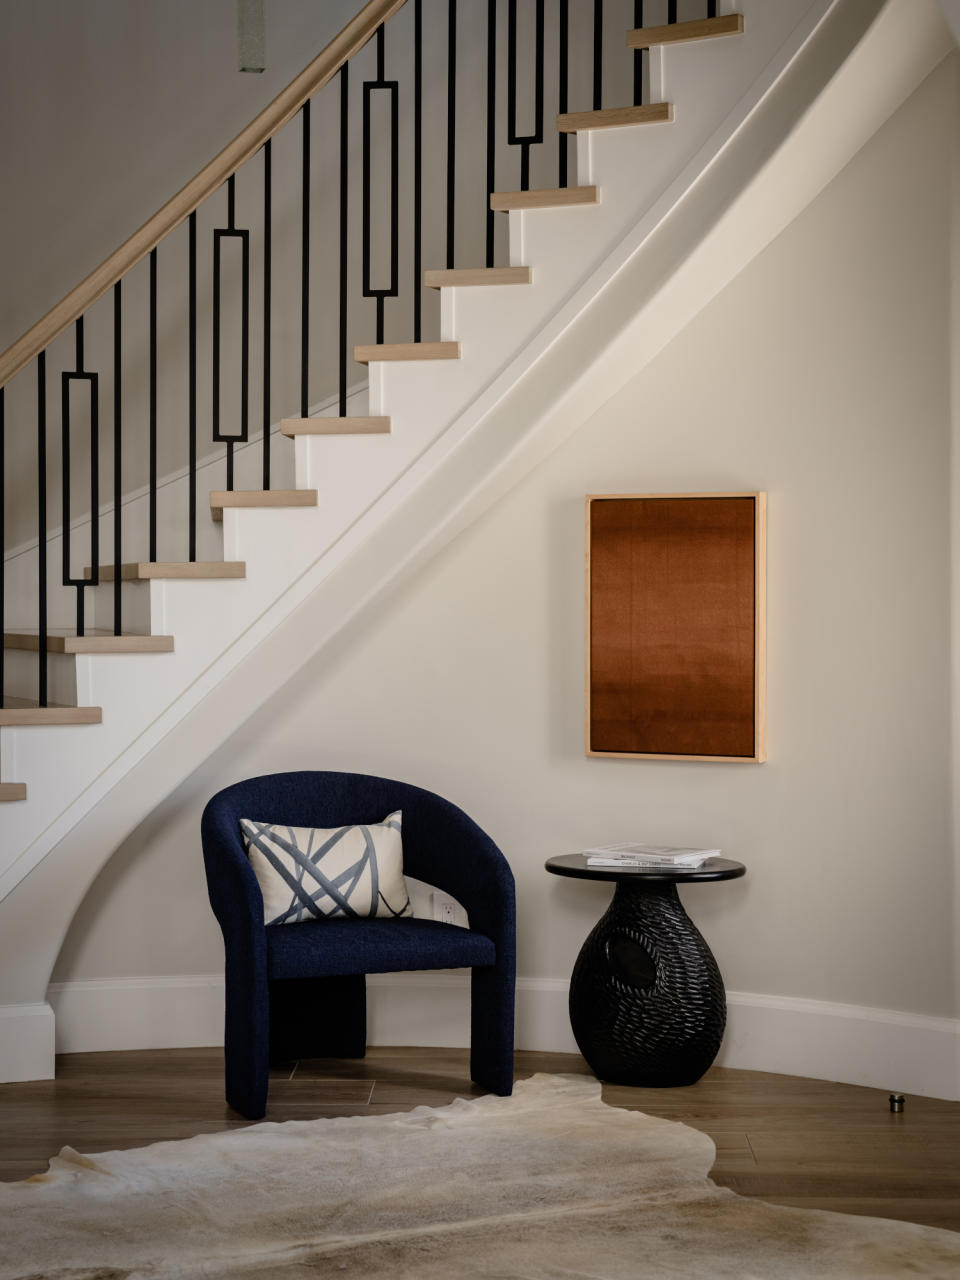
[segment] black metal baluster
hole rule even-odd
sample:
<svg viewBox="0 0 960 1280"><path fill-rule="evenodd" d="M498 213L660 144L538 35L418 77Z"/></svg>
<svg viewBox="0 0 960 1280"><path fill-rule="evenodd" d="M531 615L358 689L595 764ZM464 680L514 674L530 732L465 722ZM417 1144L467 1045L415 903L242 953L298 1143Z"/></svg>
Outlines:
<svg viewBox="0 0 960 1280"><path fill-rule="evenodd" d="M385 80L384 29L382 25L377 32L377 80L364 82L363 111L363 169L362 180L363 202L363 296L376 298L377 310L376 343L384 343L384 301L386 297L397 297L399 290L399 142L398 82ZM372 93L378 89L389 93L391 113L391 249L390 282L389 287L376 289L371 285L371 199L372 191L371 168L372 155L371 134L371 117Z"/></svg>
<svg viewBox="0 0 960 1280"><path fill-rule="evenodd" d="M157 251L155 247L150 253L149 264L149 471L149 560L154 563L157 559Z"/></svg>
<svg viewBox="0 0 960 1280"><path fill-rule="evenodd" d="M559 55L558 78L558 112L562 114L568 111L569 18L569 0L559 0ZM570 134L558 130L558 186L564 189L568 184L568 150Z"/></svg>
<svg viewBox="0 0 960 1280"><path fill-rule="evenodd" d="M5 388L0 387L0 708L4 707L4 656L5 600L5 395Z"/></svg>
<svg viewBox="0 0 960 1280"><path fill-rule="evenodd" d="M114 287L113 335L114 339L113 364L113 433L114 469L113 557L114 577L113 597L114 611L114 635L122 635L122 379L122 304L121 281L117 281Z"/></svg>
<svg viewBox="0 0 960 1280"><path fill-rule="evenodd" d="M667 19L667 24L674 24L678 21L677 7L677 0L668 0Z"/></svg>
<svg viewBox="0 0 960 1280"><path fill-rule="evenodd" d="M602 109L603 44L603 0L594 0L593 72L593 110L597 111Z"/></svg>
<svg viewBox="0 0 960 1280"><path fill-rule="evenodd" d="M643 100L642 79L642 50L635 50L633 58L633 99L634 105L641 105ZM634 28L643 28L643 0L634 0L634 9L633 20Z"/></svg>
<svg viewBox="0 0 960 1280"><path fill-rule="evenodd" d="M348 276L349 150L349 82L348 73L349 63L344 63L340 71L340 193L339 216L339 356L338 389L339 415L344 418L347 414L348 306Z"/></svg>
<svg viewBox="0 0 960 1280"><path fill-rule="evenodd" d="M422 294L423 290L422 249L422 0L415 0L414 9L414 165L413 256L414 285L413 289L414 305L413 325L415 342L421 341L422 331Z"/></svg>
<svg viewBox="0 0 960 1280"><path fill-rule="evenodd" d="M308 363L309 341L309 288L310 254L309 234L310 216L310 101L306 100L301 109L302 123L302 191L301 264L302 272L301 295L301 342L300 407L301 417L306 418L309 413L309 380Z"/></svg>
<svg viewBox="0 0 960 1280"><path fill-rule="evenodd" d="M456 57L457 35L457 0L449 0L448 9L447 124L447 155L446 232L446 269L453 269L455 262L455 193L456 171L455 135L456 127Z"/></svg>
<svg viewBox="0 0 960 1280"><path fill-rule="evenodd" d="M271 298L272 272L272 163L271 140L267 139L263 147L264 161L263 304L263 376L262 399L262 449L263 455L262 480L263 490L269 490L271 481Z"/></svg>
<svg viewBox="0 0 960 1280"><path fill-rule="evenodd" d="M234 447L237 442L246 442L249 434L249 230L236 228L235 174L228 179L228 227L214 229L213 284L213 364L212 387L213 394L212 439L227 443L226 466L226 489L232 492L234 485ZM241 246L241 322L240 435L221 432L220 425L221 301L221 260L223 239L239 239Z"/></svg>
<svg viewBox="0 0 960 1280"><path fill-rule="evenodd" d="M188 560L194 563L197 555L197 216L195 211L190 214L188 222L188 471Z"/></svg>
<svg viewBox="0 0 960 1280"><path fill-rule="evenodd" d="M99 400L99 374L84 370L84 337L83 316L75 324L76 346L76 371L61 373L62 513L62 585L75 587L77 592L77 636L83 636L85 627L85 591L87 586L96 586L99 582L99 458L98 435ZM71 382L87 382L90 389L90 474L91 564L90 577L71 575L71 425L70 386Z"/></svg>
<svg viewBox="0 0 960 1280"><path fill-rule="evenodd" d="M707 18L709 19L717 16L717 4L716 0L708 0L707 7Z"/></svg>
<svg viewBox="0 0 960 1280"><path fill-rule="evenodd" d="M495 245L495 224L494 213L490 206L490 198L495 189L496 125L496 0L488 0L487 79L486 163L487 197L485 216L486 250L485 263L487 267L494 267Z"/></svg>
<svg viewBox="0 0 960 1280"><path fill-rule="evenodd" d="M214 413L213 418L215 439L219 429L219 334L215 334L214 343ZM228 179L228 229L233 230L235 218L235 174ZM227 442L226 457L226 488L231 491L234 486L234 459L232 440ZM215 328L218 328L219 314L219 280L217 280L214 290ZM219 246L215 244L215 277L219 272L219 255L216 250ZM246 406L246 395L242 400Z"/></svg>
<svg viewBox="0 0 960 1280"><path fill-rule="evenodd" d="M48 701L47 684L47 536L46 528L47 518L46 405L46 352L41 352L37 358L38 380L38 611L38 706L45 707Z"/></svg>
<svg viewBox="0 0 960 1280"><path fill-rule="evenodd" d="M535 71L535 106L534 133L520 136L517 131L517 0L509 0L508 9L508 141L510 145L519 145L521 149L521 163L520 190L529 189L529 158L531 145L543 143L544 87L544 0L536 0Z"/></svg>

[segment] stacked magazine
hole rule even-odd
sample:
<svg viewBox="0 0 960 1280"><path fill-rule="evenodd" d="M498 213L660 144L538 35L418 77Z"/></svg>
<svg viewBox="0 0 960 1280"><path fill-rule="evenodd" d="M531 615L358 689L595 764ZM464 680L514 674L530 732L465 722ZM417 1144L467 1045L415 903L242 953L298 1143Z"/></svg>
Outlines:
<svg viewBox="0 0 960 1280"><path fill-rule="evenodd" d="M710 858L720 854L720 849L702 849L630 843L589 848L583 851L588 866L613 868L668 869L689 870L698 868Z"/></svg>

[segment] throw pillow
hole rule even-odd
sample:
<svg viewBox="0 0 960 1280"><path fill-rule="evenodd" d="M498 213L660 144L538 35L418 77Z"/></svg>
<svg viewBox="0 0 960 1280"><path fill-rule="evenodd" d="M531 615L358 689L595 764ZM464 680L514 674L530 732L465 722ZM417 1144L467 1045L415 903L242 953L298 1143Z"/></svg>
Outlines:
<svg viewBox="0 0 960 1280"><path fill-rule="evenodd" d="M364 824L327 829L299 828L242 818L239 823L246 850L263 895L265 925L337 918L399 917L413 915L402 867L401 811L395 811L378 824Z"/></svg>

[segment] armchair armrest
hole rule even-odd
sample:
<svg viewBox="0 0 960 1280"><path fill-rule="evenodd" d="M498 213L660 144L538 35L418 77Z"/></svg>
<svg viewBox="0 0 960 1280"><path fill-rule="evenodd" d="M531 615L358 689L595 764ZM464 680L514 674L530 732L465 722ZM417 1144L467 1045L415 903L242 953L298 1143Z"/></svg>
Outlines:
<svg viewBox="0 0 960 1280"><path fill-rule="evenodd" d="M433 804L405 806L403 821L404 870L413 876L434 885L459 901L468 913L471 928L488 936L500 947L509 939L511 951L515 932L515 901L514 878L507 860L492 839L459 808L432 796Z"/></svg>
<svg viewBox="0 0 960 1280"><path fill-rule="evenodd" d="M209 899L221 929L228 952L234 945L247 949L252 959L266 963L266 947L263 899L258 882L243 847L238 821L232 808L222 802L220 796L215 796L207 805L201 818L201 836Z"/></svg>

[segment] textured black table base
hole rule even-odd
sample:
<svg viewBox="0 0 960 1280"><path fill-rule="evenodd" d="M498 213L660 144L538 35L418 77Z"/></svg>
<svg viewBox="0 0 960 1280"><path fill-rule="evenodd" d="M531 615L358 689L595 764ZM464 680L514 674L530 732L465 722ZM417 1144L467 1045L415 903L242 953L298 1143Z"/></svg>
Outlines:
<svg viewBox="0 0 960 1280"><path fill-rule="evenodd" d="M636 1086L661 1087L689 1085L699 1079L715 1059L722 1040L726 1018L725 993L719 969L709 947L684 910L675 884L636 879L618 881L612 904L584 943L572 975L569 1006L573 1033L584 1057L600 1080Z"/></svg>

